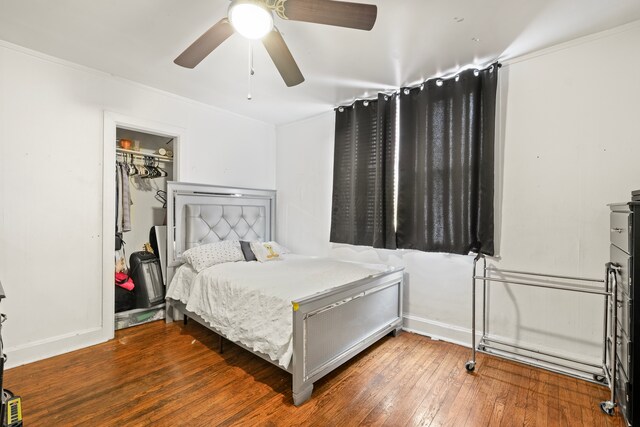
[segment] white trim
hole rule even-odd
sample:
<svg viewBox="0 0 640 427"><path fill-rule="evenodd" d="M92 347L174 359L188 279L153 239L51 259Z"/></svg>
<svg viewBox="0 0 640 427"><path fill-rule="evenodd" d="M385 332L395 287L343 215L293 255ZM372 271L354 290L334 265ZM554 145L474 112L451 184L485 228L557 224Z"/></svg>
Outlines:
<svg viewBox="0 0 640 427"><path fill-rule="evenodd" d="M103 71L53 56L31 49L5 41L0 38L0 48L4 48L42 60L77 70L90 73L100 77L110 78L135 87L145 89L170 98L190 104L218 112L223 113L275 127L274 123L267 122L210 104L147 85L115 74Z"/></svg>
<svg viewBox="0 0 640 427"><path fill-rule="evenodd" d="M9 355L4 368L8 369L37 361L54 356L66 353L97 344L105 341L101 327L97 327L80 331L74 331L69 333L40 340L17 346L6 348L5 352Z"/></svg>
<svg viewBox="0 0 640 427"><path fill-rule="evenodd" d="M403 330L431 337L431 338L448 342L466 347L471 349L471 329L444 323L408 314L403 314ZM479 333L477 338L480 338Z"/></svg>
<svg viewBox="0 0 640 427"><path fill-rule="evenodd" d="M458 345L471 349L471 329L428 319L417 316L406 314L403 315L403 330L421 335L427 336L434 339L452 343ZM520 342L521 345L539 349L545 352L550 352L578 360L586 360L595 363L601 363L597 356L590 357L580 353L576 353L537 344L532 344L525 342ZM492 337L508 342L513 342L513 339L498 335L492 335ZM476 336L477 342L481 337L481 332L477 331ZM468 359L465 359L460 361L463 363ZM469 350L469 357L471 354L471 350Z"/></svg>
<svg viewBox="0 0 640 427"><path fill-rule="evenodd" d="M298 125L317 120L324 115L331 115L331 117L334 117L334 109L338 107L335 106L331 106L331 109L325 110L327 111L320 112L311 116L298 119L293 121L280 124L276 124L276 130L281 128L285 128L291 125Z"/></svg>
<svg viewBox="0 0 640 427"><path fill-rule="evenodd" d="M623 33L634 29L640 26L640 20L634 21L633 22L595 33L590 34L544 48L512 57L499 58L498 60L503 66L507 66L532 59L551 54L567 49Z"/></svg>
<svg viewBox="0 0 640 427"><path fill-rule="evenodd" d="M334 106L327 104L331 109L290 122L282 123L270 123L247 116L190 98L150 86L110 73L98 70L18 45L0 39L0 46L14 51L74 69L92 73L99 76L111 78L133 86L146 89L168 97L199 106L272 126L276 128L306 121L330 112L336 107L346 103L341 101ZM495 59L489 63L497 61L506 66L556 52L565 49L628 31L640 26L640 19L630 23L569 40L569 41L519 55L511 57L506 56ZM400 85L402 87L410 87L433 78L442 76L433 75L424 79L418 80L411 84ZM463 69L459 69L449 74L459 73ZM400 88L388 88L384 90L400 90ZM475 67L470 64L470 68Z"/></svg>
<svg viewBox="0 0 640 427"><path fill-rule="evenodd" d="M178 180L180 176L180 161L181 149L186 137L186 129L154 121L137 118L109 111L104 111L103 164L103 199L102 222L103 231L102 248L102 282L103 286L102 309L102 322L101 326L102 342L114 338L115 315L114 310L115 301L113 277L113 271L115 228L115 198L114 167L116 160L116 128L123 128L174 138L174 180Z"/></svg>

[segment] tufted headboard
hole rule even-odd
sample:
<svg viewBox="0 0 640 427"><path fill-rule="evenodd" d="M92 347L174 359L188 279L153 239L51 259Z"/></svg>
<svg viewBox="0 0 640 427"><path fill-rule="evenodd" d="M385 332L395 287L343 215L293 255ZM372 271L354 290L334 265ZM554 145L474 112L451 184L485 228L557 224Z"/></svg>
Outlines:
<svg viewBox="0 0 640 427"><path fill-rule="evenodd" d="M185 234L185 250L203 244L227 240L265 241L267 229L266 222L266 207L262 205L243 205L223 204L222 200L220 204L189 204L185 206L186 223Z"/></svg>
<svg viewBox="0 0 640 427"><path fill-rule="evenodd" d="M168 281L172 278L174 268L179 265L182 251L203 244L224 240L271 241L275 233L275 191L241 188L235 188L175 182L169 182L167 190L167 249Z"/></svg>

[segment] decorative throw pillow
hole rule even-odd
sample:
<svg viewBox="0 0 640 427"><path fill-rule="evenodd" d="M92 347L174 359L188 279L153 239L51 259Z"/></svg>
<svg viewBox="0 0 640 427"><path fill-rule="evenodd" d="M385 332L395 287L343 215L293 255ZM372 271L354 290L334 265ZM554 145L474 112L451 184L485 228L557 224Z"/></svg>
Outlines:
<svg viewBox="0 0 640 427"><path fill-rule="evenodd" d="M189 263L198 273L213 265L228 262L244 261L244 256L241 247L240 242L236 240L228 240L206 244L189 249L183 252L182 256L185 262Z"/></svg>
<svg viewBox="0 0 640 427"><path fill-rule="evenodd" d="M257 261L257 259L255 255L252 251L250 246L250 242L244 241L240 241L242 251L244 255L245 260L248 261Z"/></svg>
<svg viewBox="0 0 640 427"><path fill-rule="evenodd" d="M250 246L258 261L263 262L271 261L276 260L280 260L283 252L280 252L280 247L274 242L251 242Z"/></svg>
<svg viewBox="0 0 640 427"><path fill-rule="evenodd" d="M277 241L269 241L271 242L267 242L279 253L282 254L286 254L290 253L290 250L276 242Z"/></svg>

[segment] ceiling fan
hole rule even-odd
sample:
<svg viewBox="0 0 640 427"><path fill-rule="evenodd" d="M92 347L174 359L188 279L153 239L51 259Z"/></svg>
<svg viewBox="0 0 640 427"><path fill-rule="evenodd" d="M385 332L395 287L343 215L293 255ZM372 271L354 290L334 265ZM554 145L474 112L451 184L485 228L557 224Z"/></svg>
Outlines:
<svg viewBox="0 0 640 427"><path fill-rule="evenodd" d="M291 87L303 82L304 78L282 36L273 23L273 11L282 19L287 20L308 22L371 31L377 16L377 5L328 0L232 0L228 10L228 16L217 22L173 61L178 65L192 69L235 32L249 39L260 39L287 86Z"/></svg>

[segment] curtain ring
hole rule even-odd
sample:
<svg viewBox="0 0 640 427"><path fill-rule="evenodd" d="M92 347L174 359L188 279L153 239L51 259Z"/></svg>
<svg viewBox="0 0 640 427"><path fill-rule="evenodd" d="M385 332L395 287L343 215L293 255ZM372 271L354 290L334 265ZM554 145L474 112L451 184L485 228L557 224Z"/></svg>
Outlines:
<svg viewBox="0 0 640 427"><path fill-rule="evenodd" d="M364 100L363 103L363 104L366 108L369 104L369 101L368 100Z"/></svg>
<svg viewBox="0 0 640 427"><path fill-rule="evenodd" d="M403 92L404 92L405 95L409 95L410 91L408 88L405 88Z"/></svg>
<svg viewBox="0 0 640 427"><path fill-rule="evenodd" d="M342 106L338 108L339 113L340 112L343 112L344 110L344 109Z"/></svg>
<svg viewBox="0 0 640 427"><path fill-rule="evenodd" d="M439 87L443 86L443 80L441 79L437 79L436 81L436 85Z"/></svg>

